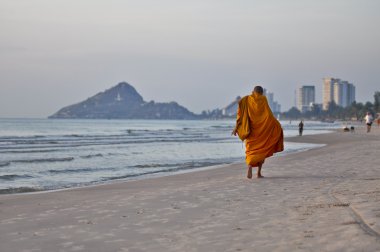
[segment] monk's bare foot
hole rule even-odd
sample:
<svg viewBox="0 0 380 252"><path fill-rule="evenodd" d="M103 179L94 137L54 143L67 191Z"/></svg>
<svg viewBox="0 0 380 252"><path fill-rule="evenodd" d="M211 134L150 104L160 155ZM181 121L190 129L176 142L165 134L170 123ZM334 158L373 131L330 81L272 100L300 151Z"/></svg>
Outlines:
<svg viewBox="0 0 380 252"><path fill-rule="evenodd" d="M248 167L247 174L247 178L250 179L252 178L252 167L250 167L252 166Z"/></svg>
<svg viewBox="0 0 380 252"><path fill-rule="evenodd" d="M264 162L262 162L258 164L257 177L258 178L262 178L265 177L261 175L261 172L262 166Z"/></svg>

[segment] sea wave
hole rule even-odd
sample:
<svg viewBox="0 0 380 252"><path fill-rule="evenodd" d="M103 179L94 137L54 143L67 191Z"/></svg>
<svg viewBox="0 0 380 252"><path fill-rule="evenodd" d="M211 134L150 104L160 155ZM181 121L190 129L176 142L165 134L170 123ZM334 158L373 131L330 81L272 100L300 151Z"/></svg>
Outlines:
<svg viewBox="0 0 380 252"><path fill-rule="evenodd" d="M0 189L0 194L6 194L19 193L32 192L40 191L44 190L40 188L26 187L15 187L17 188L12 188Z"/></svg>
<svg viewBox="0 0 380 252"><path fill-rule="evenodd" d="M74 157L66 157L62 158L50 158L34 159L30 159L12 160L9 162L13 163L33 163L50 162L66 162L74 160Z"/></svg>
<svg viewBox="0 0 380 252"><path fill-rule="evenodd" d="M170 138L168 137L149 137L134 139L111 141L61 141L53 144L48 142L36 144L34 143L30 144L25 144L19 145L17 144L5 147L0 147L0 153L8 153L11 151L31 151L35 149L41 150L48 149L48 151L52 148L71 148L91 146L103 146L120 145L137 144L160 143L172 143L179 142L183 143L196 142L208 142L226 140L230 140L230 138L224 137L222 138L205 136L200 134L201 135L188 135L184 133L181 137Z"/></svg>
<svg viewBox="0 0 380 252"><path fill-rule="evenodd" d="M24 175L12 174L5 174L7 175L2 175L0 176L0 180L4 180L9 181L19 179L32 178L34 177L29 175L23 174Z"/></svg>
<svg viewBox="0 0 380 252"><path fill-rule="evenodd" d="M9 166L10 164L10 162L1 162L0 164L0 168L1 167Z"/></svg>
<svg viewBox="0 0 380 252"><path fill-rule="evenodd" d="M0 149L0 153L10 153L19 154L36 153L40 153L55 152L62 151L59 149L46 149L40 150L42 149L35 150L22 149L18 150L11 150L1 151Z"/></svg>
<svg viewBox="0 0 380 252"><path fill-rule="evenodd" d="M219 129L232 129L233 127L234 126L226 125L228 126L220 125L212 125L214 126L210 126L210 128Z"/></svg>
<svg viewBox="0 0 380 252"><path fill-rule="evenodd" d="M100 153L96 154L92 154L80 156L82 158L87 159L97 157L102 157L104 156Z"/></svg>
<svg viewBox="0 0 380 252"><path fill-rule="evenodd" d="M181 165L179 164L160 164L156 163L158 164L150 163L152 164L145 164L132 166L135 168L153 168L170 167L175 167Z"/></svg>
<svg viewBox="0 0 380 252"><path fill-rule="evenodd" d="M160 168L166 168L177 167L178 169L191 168L203 167L210 166L218 164L223 163L223 161L219 161L217 160L215 161L205 161L191 162L171 163L155 163L136 165L132 167L135 168ZM165 171L169 170L167 169L163 170Z"/></svg>
<svg viewBox="0 0 380 252"><path fill-rule="evenodd" d="M53 174L60 174L75 173L92 172L103 171L107 170L108 171L115 170L115 168L80 168L76 169L61 169L63 170L54 169L48 170L41 173L45 173L47 172Z"/></svg>

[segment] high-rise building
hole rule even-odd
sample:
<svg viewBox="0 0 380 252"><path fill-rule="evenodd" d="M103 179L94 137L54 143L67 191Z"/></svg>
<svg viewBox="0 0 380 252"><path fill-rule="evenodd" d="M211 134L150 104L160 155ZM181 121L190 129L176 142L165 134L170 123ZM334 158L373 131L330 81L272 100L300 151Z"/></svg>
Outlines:
<svg viewBox="0 0 380 252"><path fill-rule="evenodd" d="M274 93L272 92L268 92L265 88L263 91L263 95L267 97L268 104L270 107L273 113L280 113L281 111L281 105L276 101L274 101ZM223 116L235 116L238 108L238 104L241 99L241 98L239 95L234 101L227 106L222 109L221 112Z"/></svg>
<svg viewBox="0 0 380 252"><path fill-rule="evenodd" d="M340 79L328 78L324 78L323 81L323 100L322 102L323 110L327 110L330 102L332 102L334 99L334 92L333 87L334 83L338 82L339 80Z"/></svg>
<svg viewBox="0 0 380 252"><path fill-rule="evenodd" d="M297 106L298 110L304 113L311 110L312 106L315 102L315 86L303 86L297 89L296 101L297 99Z"/></svg>
<svg viewBox="0 0 380 252"><path fill-rule="evenodd" d="M273 113L280 113L281 111L281 105L276 101L274 101L274 94L273 92L269 92L265 89L264 88L264 92L263 94L267 97L268 103Z"/></svg>
<svg viewBox="0 0 380 252"><path fill-rule="evenodd" d="M356 87L352 84L350 83L347 88L347 106L349 106L354 102L356 101Z"/></svg>
<svg viewBox="0 0 380 252"><path fill-rule="evenodd" d="M241 99L241 98L239 95L234 101L224 108L222 110L222 115L225 116L235 116L238 108L238 104Z"/></svg>
<svg viewBox="0 0 380 252"><path fill-rule="evenodd" d="M342 107L346 107L352 104L355 100L355 86L347 81L339 80L341 79L331 78L324 78L323 81L323 110L327 110L330 102L334 101L337 105Z"/></svg>

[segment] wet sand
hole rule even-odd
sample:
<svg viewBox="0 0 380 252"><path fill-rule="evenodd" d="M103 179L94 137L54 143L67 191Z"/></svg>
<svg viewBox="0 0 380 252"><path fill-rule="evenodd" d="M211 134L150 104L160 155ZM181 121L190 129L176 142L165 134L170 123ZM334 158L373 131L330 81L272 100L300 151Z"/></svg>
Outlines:
<svg viewBox="0 0 380 252"><path fill-rule="evenodd" d="M263 168L264 179L245 179L246 169L244 163L231 165L215 169L137 181L120 182L104 185L44 193L0 195L0 251L144 251L380 251L380 128L374 127L369 135L359 128L355 133L334 132L330 134L296 137L286 140L295 142L322 143L327 146L299 153L273 157L267 160Z"/></svg>

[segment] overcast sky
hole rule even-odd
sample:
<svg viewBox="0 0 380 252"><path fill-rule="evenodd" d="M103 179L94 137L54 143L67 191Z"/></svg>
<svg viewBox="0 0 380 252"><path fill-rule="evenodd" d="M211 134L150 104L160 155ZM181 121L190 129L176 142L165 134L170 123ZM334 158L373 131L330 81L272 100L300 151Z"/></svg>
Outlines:
<svg viewBox="0 0 380 252"><path fill-rule="evenodd" d="M176 101L194 112L223 107L232 101L236 96L249 94L255 84L260 84L274 93L276 99L286 111L294 104L294 90L300 85L316 85L317 101L321 102L322 78L328 76L348 80L356 85L358 101L372 101L374 90L380 90L380 0L196 0L188 1L172 0L0 0L0 117L45 117L52 114L62 107L81 101L122 81L126 81L135 87L146 101L154 100L160 102Z"/></svg>

